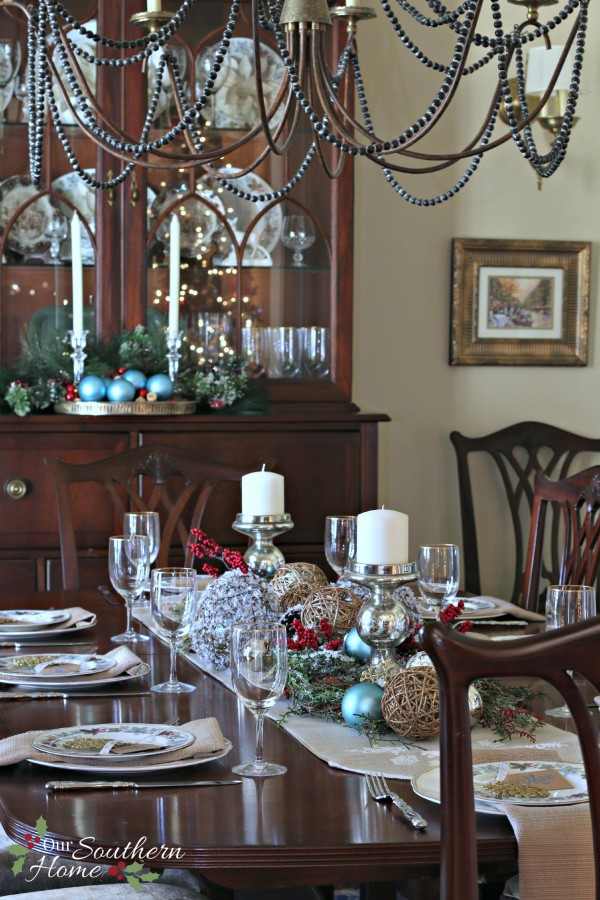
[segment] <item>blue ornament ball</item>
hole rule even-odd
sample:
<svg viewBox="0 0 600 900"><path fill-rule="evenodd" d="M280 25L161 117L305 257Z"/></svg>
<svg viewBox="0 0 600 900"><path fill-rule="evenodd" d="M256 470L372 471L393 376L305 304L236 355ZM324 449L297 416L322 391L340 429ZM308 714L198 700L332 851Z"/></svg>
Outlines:
<svg viewBox="0 0 600 900"><path fill-rule="evenodd" d="M136 390L133 384L129 381L123 378L118 378L113 380L107 388L106 392L108 400L115 403L122 402L129 402L135 399Z"/></svg>
<svg viewBox="0 0 600 900"><path fill-rule="evenodd" d="M144 388L146 384L146 377L144 373L139 370L131 369L125 371L122 376L125 379L131 382L137 390Z"/></svg>
<svg viewBox="0 0 600 900"><path fill-rule="evenodd" d="M360 662L366 662L369 658L371 651L371 647L362 640L355 627L351 631L346 634L344 641L344 649L347 655L352 657Z"/></svg>
<svg viewBox="0 0 600 900"><path fill-rule="evenodd" d="M367 682L361 682L350 687L343 696L341 706L342 716L345 722L350 725L362 725L367 724L367 720L381 721L383 717L381 702L384 690L378 685Z"/></svg>
<svg viewBox="0 0 600 900"><path fill-rule="evenodd" d="M150 375L146 382L146 389L150 392L156 394L158 400L167 400L172 397L174 390L173 383L167 375L163 374Z"/></svg>
<svg viewBox="0 0 600 900"><path fill-rule="evenodd" d="M78 393L81 400L88 402L96 402L105 399L106 395L106 387L102 378L94 375L87 375L82 378L78 385Z"/></svg>

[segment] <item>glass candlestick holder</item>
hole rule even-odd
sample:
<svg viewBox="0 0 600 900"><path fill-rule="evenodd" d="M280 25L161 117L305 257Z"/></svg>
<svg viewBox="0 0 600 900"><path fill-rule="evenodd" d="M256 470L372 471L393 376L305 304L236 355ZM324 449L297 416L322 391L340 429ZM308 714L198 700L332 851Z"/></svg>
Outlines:
<svg viewBox="0 0 600 900"><path fill-rule="evenodd" d="M393 592L403 584L416 579L416 563L381 565L366 564L349 560L346 577L369 588L373 596L364 602L357 615L356 626L360 638L371 647L371 653L368 661L370 665L388 674L402 669L396 658L395 649L409 633L409 620L403 603L393 596Z"/></svg>
<svg viewBox="0 0 600 900"><path fill-rule="evenodd" d="M168 350L167 355L169 370L169 377L172 382L175 382L178 372L181 355L179 352L183 335L183 331L179 331L176 335L168 332L166 340Z"/></svg>
<svg viewBox="0 0 600 900"><path fill-rule="evenodd" d="M84 351L88 331L85 330L78 334L71 330L67 333L74 352L70 354L73 361L73 382L77 386L83 376L84 368L84 363L87 355Z"/></svg>
<svg viewBox="0 0 600 900"><path fill-rule="evenodd" d="M285 564L285 558L279 549L274 546L273 539L279 535L291 530L294 525L289 514L285 513L280 515L266 515L258 516L238 514L232 525L233 529L248 536L252 541L243 556L251 571L260 576L268 578L272 578L277 570Z"/></svg>

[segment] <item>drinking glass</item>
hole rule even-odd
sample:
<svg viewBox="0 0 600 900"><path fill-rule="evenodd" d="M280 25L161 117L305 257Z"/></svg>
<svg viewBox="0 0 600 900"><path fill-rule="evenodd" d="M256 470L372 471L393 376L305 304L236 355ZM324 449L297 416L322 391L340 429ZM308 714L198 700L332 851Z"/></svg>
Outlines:
<svg viewBox="0 0 600 900"><path fill-rule="evenodd" d="M309 376L317 378L323 378L329 374L329 329L325 327L314 326L310 326L303 329L303 359L305 368Z"/></svg>
<svg viewBox="0 0 600 900"><path fill-rule="evenodd" d="M270 330L259 326L245 326L242 330L242 355L245 360L250 372L251 377L255 378L266 377L269 373L269 348L268 337L270 337Z"/></svg>
<svg viewBox="0 0 600 900"><path fill-rule="evenodd" d="M295 251L293 257L292 265L296 267L305 266L303 255L303 251L309 248L315 242L315 234L313 222L308 216L300 215L284 216L281 235L281 240L284 246Z"/></svg>
<svg viewBox="0 0 600 900"><path fill-rule="evenodd" d="M109 549L108 560L110 581L115 590L122 596L126 603L127 621L125 632L110 639L116 643L127 643L144 642L149 640L148 636L135 632L132 626L132 609L134 601L141 593L149 573L149 544L147 536L134 534L113 536L109 538Z"/></svg>
<svg viewBox="0 0 600 900"><path fill-rule="evenodd" d="M422 596L426 602L427 609L438 613L446 604L454 600L458 591L460 576L459 551L458 546L451 544L433 544L419 547L417 559L418 585Z"/></svg>
<svg viewBox="0 0 600 900"><path fill-rule="evenodd" d="M196 586L196 571L192 568L167 567L154 569L151 578L151 608L153 621L160 635L168 640L170 649L170 672L168 681L152 686L151 691L161 693L188 693L197 690L194 685L182 682L177 679L177 653L179 640L188 633L195 619L198 601L198 594Z"/></svg>
<svg viewBox="0 0 600 900"><path fill-rule="evenodd" d="M5 113L8 106L13 95L14 87L14 81L18 72L21 60L21 46L19 41L3 37L0 41L0 89L0 121L5 122Z"/></svg>
<svg viewBox="0 0 600 900"><path fill-rule="evenodd" d="M272 375L276 377L297 377L301 371L301 357L300 328L285 326L271 329L271 349Z"/></svg>
<svg viewBox="0 0 600 900"><path fill-rule="evenodd" d="M232 627L231 644L231 665L232 683L237 696L256 718L256 744L254 761L233 767L232 771L242 776L259 777L280 775L286 772L285 766L265 761L263 754L263 724L266 711L272 707L285 688L287 676L287 639L285 627L281 625L261 625L253 623L237 623Z"/></svg>
<svg viewBox="0 0 600 900"><path fill-rule="evenodd" d="M342 575L347 568L348 560L354 558L356 543L356 516L351 516L326 516L324 546L325 556L330 566L338 575Z"/></svg>
<svg viewBox="0 0 600 900"><path fill-rule="evenodd" d="M135 534L147 536L149 544L149 562L151 566L156 559L159 551L161 535L161 530L159 513L154 511L139 511L125 513L123 526L126 534ZM142 593L150 591L149 575L144 585ZM143 601L143 605L147 605L147 601Z"/></svg>
<svg viewBox="0 0 600 900"><path fill-rule="evenodd" d="M551 585L547 588L546 597L545 615L546 619L545 630L551 630L556 629L596 615L596 589L590 586L560 585ZM571 713L567 705L563 704L562 706L547 710L546 714L555 717L569 717ZM573 673L568 671L572 678Z"/></svg>

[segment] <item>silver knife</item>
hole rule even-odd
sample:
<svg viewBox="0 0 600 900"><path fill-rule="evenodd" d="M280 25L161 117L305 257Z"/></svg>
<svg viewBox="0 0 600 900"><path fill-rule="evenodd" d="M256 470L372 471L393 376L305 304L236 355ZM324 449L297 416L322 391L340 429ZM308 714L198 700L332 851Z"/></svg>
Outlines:
<svg viewBox="0 0 600 900"><path fill-rule="evenodd" d="M207 786L220 786L238 784L242 783L242 779L232 780L202 781L190 782L142 782L138 783L125 781L92 781L88 782L72 781L49 781L44 787L49 791L94 790L99 789L127 789L136 790L146 788L202 787Z"/></svg>
<svg viewBox="0 0 600 900"><path fill-rule="evenodd" d="M121 699L127 699L128 697L149 696L151 691L129 692L88 692L84 690L75 692L18 692L0 691L0 700L52 699L85 698L118 697Z"/></svg>

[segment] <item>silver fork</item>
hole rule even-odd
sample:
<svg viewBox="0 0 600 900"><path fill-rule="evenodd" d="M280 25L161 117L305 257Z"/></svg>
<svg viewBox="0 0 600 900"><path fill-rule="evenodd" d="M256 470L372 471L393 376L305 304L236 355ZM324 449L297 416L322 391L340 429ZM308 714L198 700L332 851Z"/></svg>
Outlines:
<svg viewBox="0 0 600 900"><path fill-rule="evenodd" d="M427 827L427 821L408 805L406 802L390 789L382 773L365 773L366 782L371 797L377 801L382 801L391 799L394 805L400 809L404 816L414 828L423 829Z"/></svg>
<svg viewBox="0 0 600 900"><path fill-rule="evenodd" d="M161 723L162 725L167 726L177 726L179 723L180 718L177 714L163 723Z"/></svg>

